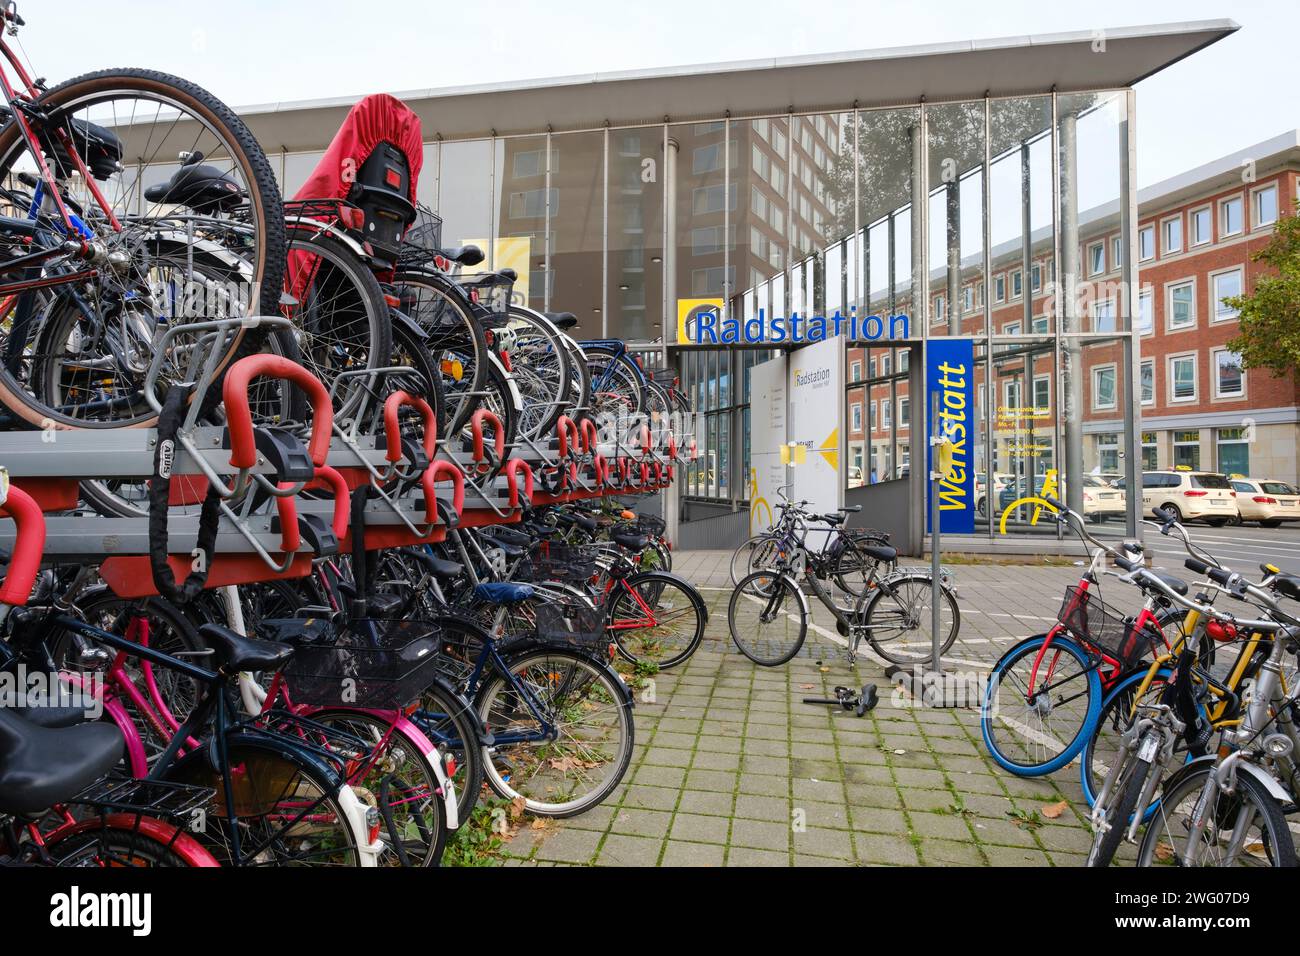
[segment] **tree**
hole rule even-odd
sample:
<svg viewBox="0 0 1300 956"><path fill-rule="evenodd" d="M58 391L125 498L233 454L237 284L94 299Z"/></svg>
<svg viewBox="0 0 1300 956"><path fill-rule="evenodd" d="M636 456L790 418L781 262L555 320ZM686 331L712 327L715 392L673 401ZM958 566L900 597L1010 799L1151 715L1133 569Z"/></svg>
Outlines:
<svg viewBox="0 0 1300 956"><path fill-rule="evenodd" d="M1275 269L1277 274L1261 276L1256 282L1253 293L1224 299L1225 303L1239 311L1239 335L1228 343L1229 348L1240 354L1244 368L1267 368L1275 377L1282 377L1295 370L1300 363L1300 200L1295 200L1297 214L1281 216L1269 244L1252 255L1252 261L1261 262Z"/></svg>

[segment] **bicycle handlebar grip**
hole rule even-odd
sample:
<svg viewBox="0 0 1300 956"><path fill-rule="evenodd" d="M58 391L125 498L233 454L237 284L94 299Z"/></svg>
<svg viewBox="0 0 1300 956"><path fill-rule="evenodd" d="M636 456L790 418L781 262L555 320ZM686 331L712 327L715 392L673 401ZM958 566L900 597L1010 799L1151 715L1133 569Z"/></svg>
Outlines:
<svg viewBox="0 0 1300 956"><path fill-rule="evenodd" d="M1053 496L1045 494L1041 494L1042 499L1054 508L1062 512L1068 510L1064 504Z"/></svg>
<svg viewBox="0 0 1300 956"><path fill-rule="evenodd" d="M475 411L471 417L471 425L475 460L481 461L485 459L484 450L483 424L485 420L490 420L494 427L494 441L495 453L498 460L504 457L504 433L499 417L489 409L481 408Z"/></svg>
<svg viewBox="0 0 1300 956"><path fill-rule="evenodd" d="M347 532L349 520L350 498L350 490L345 480L340 473L330 466L317 466L315 478L307 484L307 488L324 487L332 491L334 498L334 511L332 521L332 529L336 537L341 540Z"/></svg>
<svg viewBox="0 0 1300 956"><path fill-rule="evenodd" d="M1168 506L1163 505L1153 509L1153 513L1157 518L1162 520L1166 523L1173 523L1177 521L1177 518L1173 511L1168 508Z"/></svg>
<svg viewBox="0 0 1300 956"><path fill-rule="evenodd" d="M1126 571L1131 572L1136 571L1144 566L1139 562L1135 562L1119 556L1114 556L1115 563Z"/></svg>
<svg viewBox="0 0 1300 956"><path fill-rule="evenodd" d="M386 440L386 460L390 462L400 461L402 456L400 428L398 418L400 407L405 406L413 408L421 415L424 424L422 444L426 457L432 459L437 438L437 423L433 410L424 399L399 389L389 395L384 403L383 416Z"/></svg>
<svg viewBox="0 0 1300 956"><path fill-rule="evenodd" d="M1208 568L1206 574L1210 579L1223 586L1229 586L1234 574L1226 569L1218 568Z"/></svg>
<svg viewBox="0 0 1300 956"><path fill-rule="evenodd" d="M1187 557L1184 562L1184 566L1195 573L1205 575L1210 569L1210 565L1205 562L1193 557Z"/></svg>
<svg viewBox="0 0 1300 956"><path fill-rule="evenodd" d="M571 448L580 448L581 440L577 425L568 415L562 414L556 420L556 430L558 441L559 457L567 458Z"/></svg>
<svg viewBox="0 0 1300 956"><path fill-rule="evenodd" d="M518 473L522 470L524 475L525 495L528 504L531 505L534 497L534 475L531 467L524 459L514 458L506 463L504 470L509 483L510 493L509 504L512 509L519 506Z"/></svg>
<svg viewBox="0 0 1300 956"><path fill-rule="evenodd" d="M241 469L254 467L257 458L248 391L251 380L259 375L283 379L298 385L308 393L313 412L312 431L308 449L312 461L318 467L325 464L331 435L333 411L329 395L323 384L302 366L284 357L270 354L258 354L243 358L231 367L224 380L223 395L231 441L230 465Z"/></svg>
<svg viewBox="0 0 1300 956"><path fill-rule="evenodd" d="M16 525L15 543L0 590L0 603L16 606L25 606L34 586L44 548L46 529L43 514L34 499L17 487L9 486L7 499L0 506L0 515L10 517Z"/></svg>
<svg viewBox="0 0 1300 956"><path fill-rule="evenodd" d="M425 494L426 522L432 524L438 518L436 484L439 480L451 480L453 484L453 499L452 506L458 520L462 514L464 503L464 474L454 463L444 460L435 460L425 471L421 478L421 483Z"/></svg>
<svg viewBox="0 0 1300 956"><path fill-rule="evenodd" d="M593 421L588 418L583 418L580 424L580 432L582 452L587 455L598 444L598 432Z"/></svg>

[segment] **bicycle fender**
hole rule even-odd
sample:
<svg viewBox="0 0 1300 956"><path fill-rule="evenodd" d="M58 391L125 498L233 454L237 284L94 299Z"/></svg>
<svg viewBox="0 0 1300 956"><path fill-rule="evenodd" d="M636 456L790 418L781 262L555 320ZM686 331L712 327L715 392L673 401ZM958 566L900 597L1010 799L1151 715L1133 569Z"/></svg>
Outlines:
<svg viewBox="0 0 1300 956"><path fill-rule="evenodd" d="M297 744L248 729L230 732L226 744L228 752L240 748L264 752L280 758L329 783L329 793L336 793L345 782L336 768L329 760ZM184 781L183 773L207 772L220 773L215 761L213 741L209 740L205 745L178 758L167 772L165 779L176 779ZM201 766L196 765L198 761L203 761Z"/></svg>
<svg viewBox="0 0 1300 956"><path fill-rule="evenodd" d="M1237 763L1237 772L1250 774L1283 807L1294 805L1294 798L1279 782L1262 768L1249 761L1243 760ZM1212 767L1219 761L1216 754L1208 754L1189 761L1178 768L1167 780L1162 787L1162 791L1169 792L1188 775L1207 766Z"/></svg>

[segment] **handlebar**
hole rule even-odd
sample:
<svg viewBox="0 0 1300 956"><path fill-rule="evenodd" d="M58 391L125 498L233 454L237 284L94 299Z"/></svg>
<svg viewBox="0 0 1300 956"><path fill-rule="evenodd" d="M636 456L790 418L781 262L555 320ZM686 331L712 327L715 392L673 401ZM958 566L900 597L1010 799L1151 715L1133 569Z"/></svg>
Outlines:
<svg viewBox="0 0 1300 956"><path fill-rule="evenodd" d="M8 485L7 477L0 481L0 516L10 517L16 524L15 543L0 590L0 604L16 606L25 606L34 586L44 548L46 528L43 515L35 500L18 488Z"/></svg>
<svg viewBox="0 0 1300 956"><path fill-rule="evenodd" d="M307 451L317 468L325 464L332 430L333 411L329 395L324 385L302 366L284 357L270 354L258 354L243 358L230 368L223 383L223 395L231 444L230 466L242 469L252 468L258 462L249 397L249 384L253 378L260 375L287 380L299 386L308 393L313 413L312 431Z"/></svg>

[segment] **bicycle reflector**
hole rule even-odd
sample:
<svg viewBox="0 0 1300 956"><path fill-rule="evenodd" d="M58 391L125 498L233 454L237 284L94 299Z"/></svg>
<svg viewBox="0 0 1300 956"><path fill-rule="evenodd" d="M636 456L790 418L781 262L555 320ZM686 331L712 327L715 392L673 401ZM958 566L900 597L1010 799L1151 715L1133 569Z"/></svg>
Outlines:
<svg viewBox="0 0 1300 956"><path fill-rule="evenodd" d="M1206 626L1206 633L1214 640L1221 643L1228 642L1236 639L1237 634L1234 626L1217 620L1210 620Z"/></svg>

